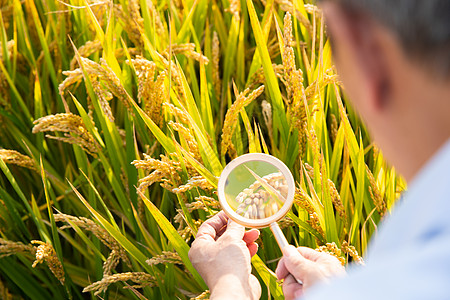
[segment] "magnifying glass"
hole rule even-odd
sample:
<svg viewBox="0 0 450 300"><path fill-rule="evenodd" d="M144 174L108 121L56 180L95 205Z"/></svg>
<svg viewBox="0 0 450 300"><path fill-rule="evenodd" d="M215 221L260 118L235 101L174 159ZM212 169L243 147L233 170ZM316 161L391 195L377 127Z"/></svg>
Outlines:
<svg viewBox="0 0 450 300"><path fill-rule="evenodd" d="M222 208L230 219L244 226L252 228L257 228L270 227L279 246L282 251L289 244L279 226L277 222L285 216L292 206L295 192L295 185L293 177L286 165L280 160L270 155L259 153L253 153L240 156L232 161L225 167L220 176L218 184L218 197Z"/></svg>

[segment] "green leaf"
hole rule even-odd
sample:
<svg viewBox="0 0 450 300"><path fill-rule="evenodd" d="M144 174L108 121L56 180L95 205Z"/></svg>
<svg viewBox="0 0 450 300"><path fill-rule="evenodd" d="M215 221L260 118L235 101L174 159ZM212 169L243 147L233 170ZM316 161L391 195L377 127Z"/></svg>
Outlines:
<svg viewBox="0 0 450 300"><path fill-rule="evenodd" d="M276 276L273 271L270 270L259 257L258 255L254 255L251 261L253 266L261 278L269 289L271 294L274 299L284 299L284 297L281 288L278 283L277 280Z"/></svg>
<svg viewBox="0 0 450 300"><path fill-rule="evenodd" d="M200 286L206 289L207 287L203 280L198 273L194 268L191 263L188 257L189 247L170 222L166 218L158 209L142 192L138 190L138 193L144 202L154 218L181 258L184 264L196 281Z"/></svg>
<svg viewBox="0 0 450 300"><path fill-rule="evenodd" d="M280 123L274 121L274 133L277 134L277 129L281 130L282 143L287 141L287 132L281 128L288 128L287 121L281 94L277 79L274 71L272 67L272 64L262 30L255 11L252 0L247 0L247 5L253 31L257 45L258 50L261 57L266 83L266 87L270 94L275 113Z"/></svg>

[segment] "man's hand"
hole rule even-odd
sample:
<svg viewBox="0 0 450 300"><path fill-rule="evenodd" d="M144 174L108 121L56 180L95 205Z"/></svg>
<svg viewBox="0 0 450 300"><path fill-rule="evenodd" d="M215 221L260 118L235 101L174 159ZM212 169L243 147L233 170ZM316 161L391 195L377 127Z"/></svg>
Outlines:
<svg viewBox="0 0 450 300"><path fill-rule="evenodd" d="M250 258L257 252L258 246L255 242L259 235L259 231L255 229L246 232L244 227L234 222L228 222L228 218L223 211L212 218L204 222L198 230L196 238L191 247L189 254L189 258L195 268L205 281L211 292L211 299L259 299L261 292L261 288L259 283L255 276L251 274L251 267Z"/></svg>
<svg viewBox="0 0 450 300"><path fill-rule="evenodd" d="M307 247L302 247L296 248L293 246L287 246L283 251L285 256L279 261L276 272L278 279L284 279L283 286L283 292L285 296L285 299L295 299L303 295L303 292L318 282L326 282L332 277L342 276L345 275L345 269L336 257L328 254L319 252ZM296 279L300 280L304 285L299 284Z"/></svg>

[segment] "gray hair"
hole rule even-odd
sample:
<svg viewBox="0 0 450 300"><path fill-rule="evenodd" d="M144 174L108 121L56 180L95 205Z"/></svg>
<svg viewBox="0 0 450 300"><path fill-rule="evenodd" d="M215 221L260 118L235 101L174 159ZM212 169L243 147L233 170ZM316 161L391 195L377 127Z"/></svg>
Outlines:
<svg viewBox="0 0 450 300"><path fill-rule="evenodd" d="M340 3L343 8L352 12L363 13L368 14L388 28L396 35L402 46L406 54L415 61L439 77L450 78L450 0L327 0Z"/></svg>

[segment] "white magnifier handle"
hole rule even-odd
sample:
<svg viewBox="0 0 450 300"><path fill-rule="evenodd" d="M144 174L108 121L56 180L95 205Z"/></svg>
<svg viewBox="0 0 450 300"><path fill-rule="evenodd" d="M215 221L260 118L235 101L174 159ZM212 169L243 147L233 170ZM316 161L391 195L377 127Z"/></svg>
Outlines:
<svg viewBox="0 0 450 300"><path fill-rule="evenodd" d="M289 245L289 244L286 238L280 228L278 224L278 223L275 222L270 224L270 229L271 229L278 244L281 250L283 251L284 248Z"/></svg>
<svg viewBox="0 0 450 300"><path fill-rule="evenodd" d="M270 224L270 229L271 229L278 244L283 253L283 251L289 244L286 238L280 228L278 224L278 223L275 222ZM302 285L303 283L302 281L298 279L294 277L298 283Z"/></svg>

